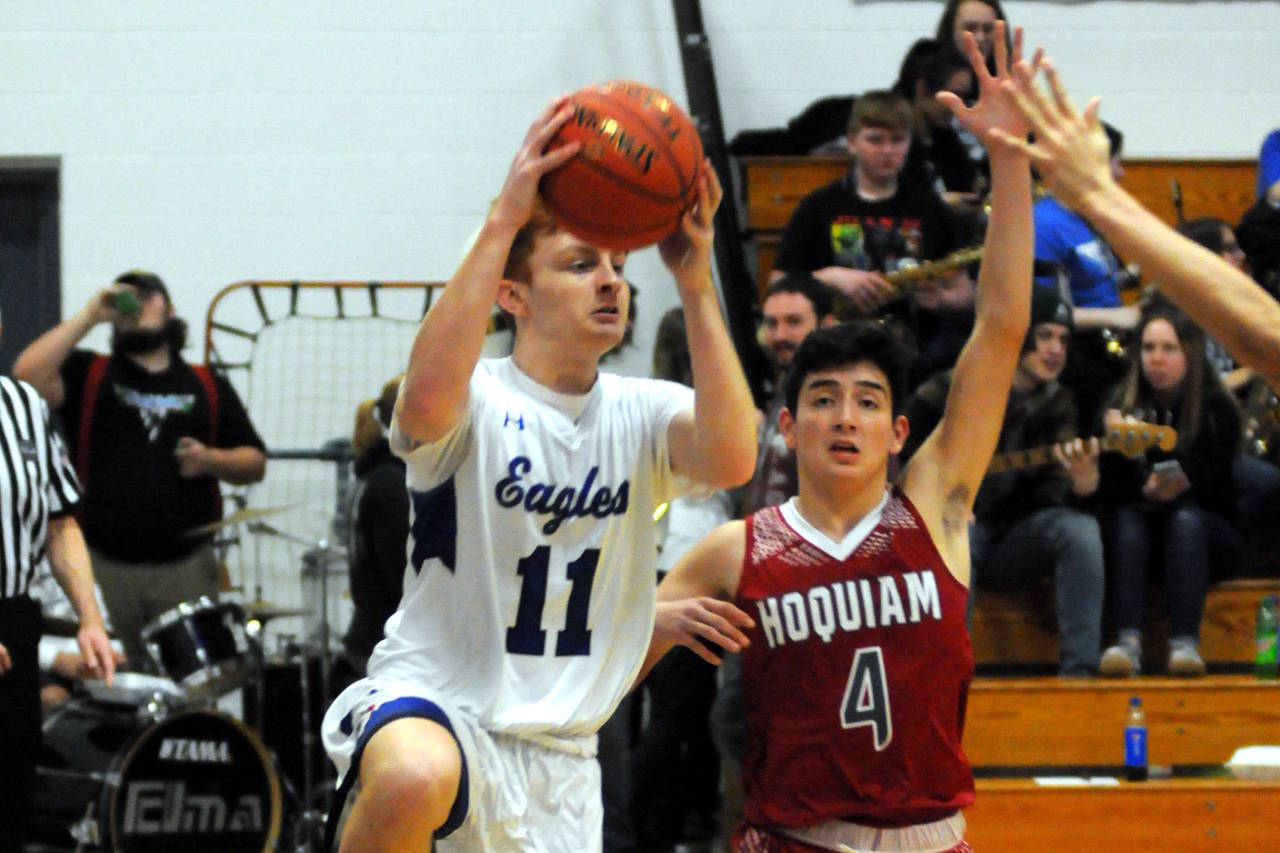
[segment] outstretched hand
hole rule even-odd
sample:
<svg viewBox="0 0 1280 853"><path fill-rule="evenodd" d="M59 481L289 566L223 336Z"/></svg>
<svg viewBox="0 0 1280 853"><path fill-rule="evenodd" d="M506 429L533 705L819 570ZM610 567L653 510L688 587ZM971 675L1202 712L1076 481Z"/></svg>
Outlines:
<svg viewBox="0 0 1280 853"><path fill-rule="evenodd" d="M1012 70L1022 68L1032 75L1039 69L1043 59L1043 52L1038 49L1029 63L1022 61L1023 30L1015 27L1012 61L1008 53L1004 21L996 21L995 42L996 76L991 74L972 34L964 33L965 50L976 76L980 98L973 108L966 107L959 97L951 92L939 92L937 96L952 112L963 126L991 147L993 130L1007 136L1024 137L1033 127L1015 102L1014 94L1007 86L1013 82Z"/></svg>
<svg viewBox="0 0 1280 853"><path fill-rule="evenodd" d="M722 661L713 649L712 644L730 652L739 652L750 643L743 630L755 626L750 616L731 603L705 596L666 602L658 602L652 639L659 644L683 645L708 662L717 665Z"/></svg>
<svg viewBox="0 0 1280 853"><path fill-rule="evenodd" d="M523 226L531 217L541 177L565 163L579 152L581 145L576 141L547 150L551 140L572 115L567 95L552 101L534 121L514 158L506 179L493 208L493 215L518 227Z"/></svg>
<svg viewBox="0 0 1280 853"><path fill-rule="evenodd" d="M1006 149L1021 151L1027 155L1051 192L1072 209L1080 210L1086 197L1112 183L1109 144L1098 115L1099 97L1092 98L1082 113L1078 113L1072 104L1050 59L1046 58L1040 63L1050 94L1046 95L1035 83L1036 69L1022 63L1015 67L1011 81L1003 85L1027 125L1035 135L1035 143L1028 142L1023 134L1009 134L997 128L990 133L993 143Z"/></svg>

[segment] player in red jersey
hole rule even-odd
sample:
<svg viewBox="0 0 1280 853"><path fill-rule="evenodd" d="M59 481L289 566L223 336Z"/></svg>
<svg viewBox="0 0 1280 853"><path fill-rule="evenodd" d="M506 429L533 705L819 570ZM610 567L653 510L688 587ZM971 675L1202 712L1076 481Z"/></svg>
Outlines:
<svg viewBox="0 0 1280 853"><path fill-rule="evenodd" d="M1006 396L1029 322L1032 252L1029 166L1025 154L1005 147L991 149L993 199L974 332L958 360L943 419L890 487L888 463L909 434L904 405L906 361L894 338L881 326L864 322L814 331L793 358L780 426L798 461L798 497L719 528L691 550L658 589L663 611L646 664L677 642L716 658L700 641L708 638L732 649L736 627L749 621L725 602L732 601L753 620L742 659L742 694L747 723L744 771L745 821L733 838L737 853L798 853L817 850L965 851L963 808L974 800L973 778L960 744L973 662L964 620L969 570L968 524L972 505L1001 430ZM947 98L962 123L984 138L995 127L1017 136L1027 129L1002 81L1009 79L1002 24L997 23L997 77L990 76L970 36L969 55L981 84L981 102L970 110Z"/></svg>

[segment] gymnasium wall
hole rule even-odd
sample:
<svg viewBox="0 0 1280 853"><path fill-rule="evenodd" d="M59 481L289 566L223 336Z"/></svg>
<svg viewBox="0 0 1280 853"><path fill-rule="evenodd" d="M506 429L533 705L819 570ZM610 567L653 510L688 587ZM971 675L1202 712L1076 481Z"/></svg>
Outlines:
<svg viewBox="0 0 1280 853"><path fill-rule="evenodd" d="M179 309L198 326L211 297L224 284L246 278L448 278L466 238L479 223L531 118L549 97L591 81L623 76L649 81L685 100L671 5L663 0L637 2L474 0L467 2L262 0L0 0L0 157L56 156L62 164L62 261L64 314L74 310L113 275L134 265L153 268L169 281ZM1248 157L1280 116L1275 44L1280 33L1280 4L1273 2L1051 2L1008 0L1007 13L1052 53L1074 93L1103 93L1105 116L1127 130L1129 153L1138 156ZM887 85L907 44L933 29L941 3L854 0L703 0L727 130L780 125L817 97ZM642 290L637 346L616 364L627 372L646 372L654 324L676 298L653 252L635 256L627 273Z"/></svg>

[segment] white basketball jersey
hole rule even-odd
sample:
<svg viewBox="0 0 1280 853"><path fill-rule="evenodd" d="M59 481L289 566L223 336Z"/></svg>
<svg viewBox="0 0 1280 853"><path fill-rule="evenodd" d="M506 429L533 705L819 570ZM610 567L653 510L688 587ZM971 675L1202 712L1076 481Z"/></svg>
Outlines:
<svg viewBox="0 0 1280 853"><path fill-rule="evenodd" d="M468 409L458 426L440 441L408 451L404 437L393 430L392 445L406 457L411 501L411 529L403 599L369 661L369 675L419 683L471 714L488 730L573 737L592 733L607 719L633 679L649 643L654 615L655 507L687 487L672 474L666 438L671 417L693 405L692 390L673 383L600 374L591 391L582 396L557 394L526 377L509 359L481 360L471 378Z"/></svg>

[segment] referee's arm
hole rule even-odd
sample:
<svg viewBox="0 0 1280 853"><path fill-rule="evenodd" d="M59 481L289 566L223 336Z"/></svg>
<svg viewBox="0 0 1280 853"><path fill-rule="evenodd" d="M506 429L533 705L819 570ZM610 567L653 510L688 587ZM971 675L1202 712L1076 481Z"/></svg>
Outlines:
<svg viewBox="0 0 1280 853"><path fill-rule="evenodd" d="M47 551L52 573L66 594L79 618L80 625L77 640L84 657L89 677L104 677L108 686L112 685L115 668L115 661L94 594L94 584L88 551L81 530L72 515L61 515L49 517Z"/></svg>

